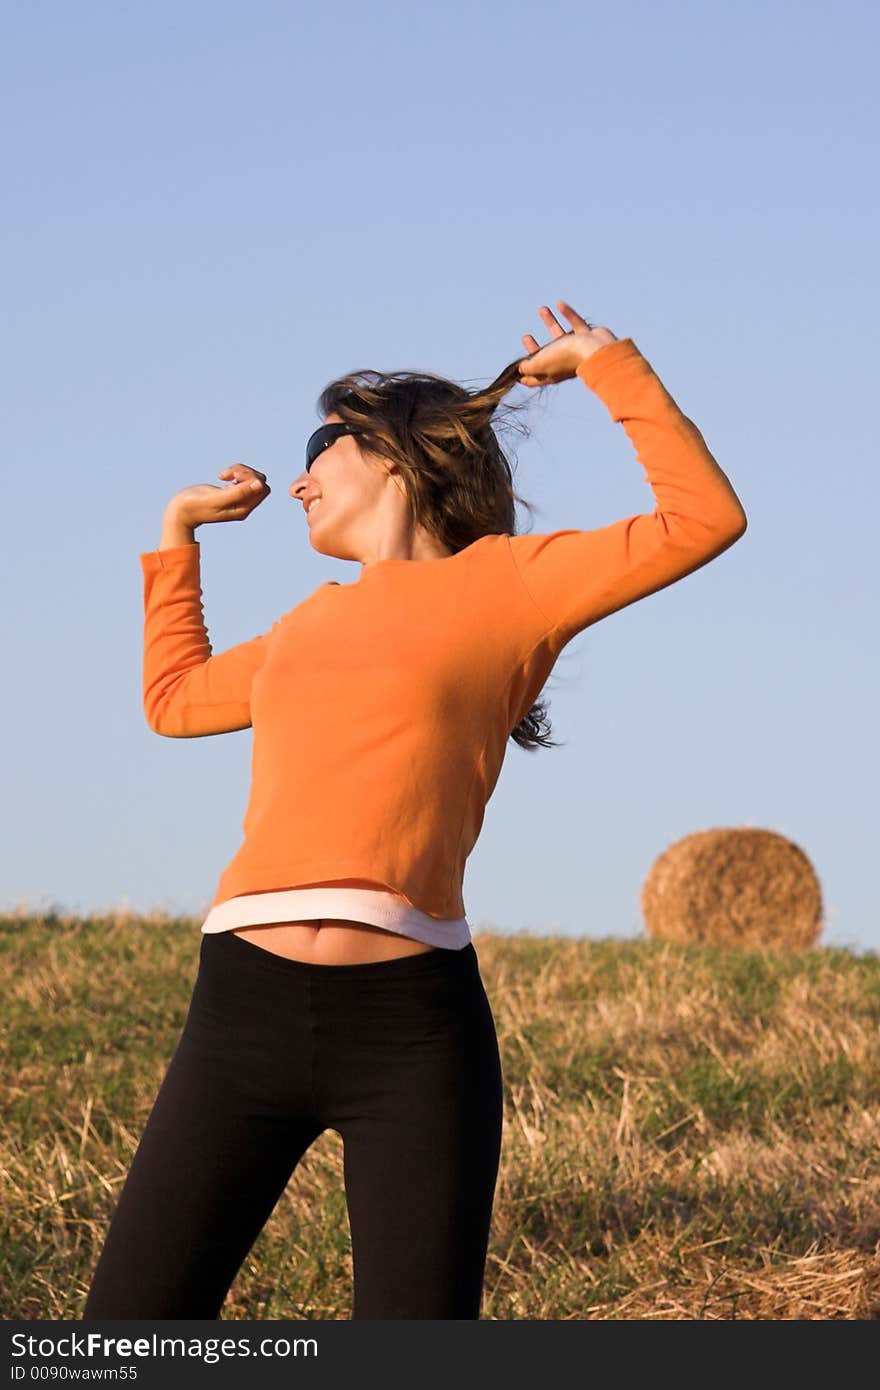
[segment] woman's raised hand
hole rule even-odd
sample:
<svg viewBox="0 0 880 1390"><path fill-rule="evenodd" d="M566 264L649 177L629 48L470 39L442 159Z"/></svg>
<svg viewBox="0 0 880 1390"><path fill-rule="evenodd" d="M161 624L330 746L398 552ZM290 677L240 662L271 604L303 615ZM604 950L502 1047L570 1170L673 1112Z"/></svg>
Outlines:
<svg viewBox="0 0 880 1390"><path fill-rule="evenodd" d="M183 489L171 499L165 512L171 511L176 519L193 528L202 524L245 520L271 491L265 474L240 463L236 463L218 473L219 478L229 480L228 485L198 484Z"/></svg>
<svg viewBox="0 0 880 1390"><path fill-rule="evenodd" d="M567 303L560 300L557 305L563 315L574 326L568 330L564 329L548 306L541 306L539 312L553 340L542 348L531 334L523 335L522 340L530 354L519 363L520 381L525 386L539 386L573 378L580 363L593 353L618 339L608 328L592 326Z"/></svg>

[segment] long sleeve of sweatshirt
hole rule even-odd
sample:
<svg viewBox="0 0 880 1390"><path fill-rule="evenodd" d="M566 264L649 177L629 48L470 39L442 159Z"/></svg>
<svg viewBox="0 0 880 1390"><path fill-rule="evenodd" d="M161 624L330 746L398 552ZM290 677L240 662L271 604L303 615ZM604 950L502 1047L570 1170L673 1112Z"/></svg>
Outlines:
<svg viewBox="0 0 880 1390"><path fill-rule="evenodd" d="M623 424L657 503L652 512L631 516L597 529L563 529L548 533L511 536L511 551L527 592L549 625L549 648L556 654L576 633L638 599L667 586L709 562L731 546L746 531L747 517L734 489L709 450L699 429L679 408L630 337L605 345L578 366L576 375L601 398L614 422Z"/></svg>
<svg viewBox="0 0 880 1390"><path fill-rule="evenodd" d="M152 731L170 737L194 737L245 729L251 726L250 695L252 679L264 659L271 634L278 625L277 621L269 631L214 655L205 624L200 576L200 545L195 543L140 554L144 589L143 697L146 719Z"/></svg>

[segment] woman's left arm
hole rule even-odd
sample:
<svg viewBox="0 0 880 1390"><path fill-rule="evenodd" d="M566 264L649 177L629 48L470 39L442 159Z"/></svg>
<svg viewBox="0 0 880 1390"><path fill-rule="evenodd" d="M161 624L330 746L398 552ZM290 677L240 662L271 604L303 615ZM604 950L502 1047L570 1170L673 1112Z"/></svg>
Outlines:
<svg viewBox="0 0 880 1390"><path fill-rule="evenodd" d="M614 421L621 423L633 444L657 503L653 512L629 517L599 529L510 536L510 545L523 585L553 630L554 645L559 648L586 626L696 570L731 546L747 529L746 513L729 480L712 455L698 428L679 408L631 338L618 339L607 329L593 328L566 306L576 329L566 334L556 322L555 340L519 364L525 385L537 385L577 377L601 398Z"/></svg>

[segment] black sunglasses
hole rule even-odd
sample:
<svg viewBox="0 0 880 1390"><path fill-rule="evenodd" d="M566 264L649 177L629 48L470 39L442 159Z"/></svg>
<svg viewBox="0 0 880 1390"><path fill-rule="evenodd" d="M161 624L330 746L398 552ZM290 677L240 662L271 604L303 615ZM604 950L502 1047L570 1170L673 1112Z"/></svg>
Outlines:
<svg viewBox="0 0 880 1390"><path fill-rule="evenodd" d="M346 423L331 423L318 428L308 440L306 448L306 462L305 466L307 473L318 455L325 449L334 443L336 439L345 434L357 434L362 432Z"/></svg>

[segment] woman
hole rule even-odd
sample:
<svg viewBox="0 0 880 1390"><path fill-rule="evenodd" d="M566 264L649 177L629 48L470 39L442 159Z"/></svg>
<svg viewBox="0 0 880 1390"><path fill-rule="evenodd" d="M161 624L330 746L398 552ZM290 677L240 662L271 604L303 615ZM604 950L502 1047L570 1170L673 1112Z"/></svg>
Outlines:
<svg viewBox="0 0 880 1390"><path fill-rule="evenodd" d="M85 1304L84 1318L212 1318L305 1150L328 1126L341 1134L354 1270L353 1318L479 1318L502 1129L502 1078L495 1028L464 911L461 881L510 739L526 749L552 745L538 697L563 646L585 627L700 567L729 547L746 529L745 511L695 425L680 411L632 340L594 326L560 300L567 331L546 305L541 311L551 342L522 337L529 356L511 363L487 389L474 392L427 373L352 373L328 385L318 401L324 421L308 442L306 468L289 489L305 508L312 548L362 566L354 584L324 583L259 636L213 656L202 617L197 526L246 518L270 492L265 475L239 464L221 472L228 485L184 488L167 507L160 549L141 556L145 580L144 704L150 728L172 738L253 729L253 775L242 844L223 874L203 929L199 968L185 1025L124 1184ZM490 422L512 386L541 387L577 377L593 390L627 431L654 492L656 510L597 529L516 535L511 470Z"/></svg>

